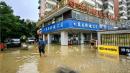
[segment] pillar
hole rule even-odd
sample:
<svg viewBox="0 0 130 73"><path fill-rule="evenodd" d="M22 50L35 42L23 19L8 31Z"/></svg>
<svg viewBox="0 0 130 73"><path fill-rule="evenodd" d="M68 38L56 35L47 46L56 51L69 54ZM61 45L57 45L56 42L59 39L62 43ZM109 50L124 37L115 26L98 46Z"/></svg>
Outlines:
<svg viewBox="0 0 130 73"><path fill-rule="evenodd" d="M81 33L81 42L80 40L81 44L84 44L84 38L85 40L83 33Z"/></svg>
<svg viewBox="0 0 130 73"><path fill-rule="evenodd" d="M91 41L93 38L92 32L91 31Z"/></svg>
<svg viewBox="0 0 130 73"><path fill-rule="evenodd" d="M98 45L101 45L101 34L102 33L98 32L98 40L97 41Z"/></svg>
<svg viewBox="0 0 130 73"><path fill-rule="evenodd" d="M52 43L51 42L51 36L52 35L48 34L48 44Z"/></svg>
<svg viewBox="0 0 130 73"><path fill-rule="evenodd" d="M68 45L68 32L64 31L62 31L61 34L61 45Z"/></svg>
<svg viewBox="0 0 130 73"><path fill-rule="evenodd" d="M45 42L45 35L43 33L43 39Z"/></svg>

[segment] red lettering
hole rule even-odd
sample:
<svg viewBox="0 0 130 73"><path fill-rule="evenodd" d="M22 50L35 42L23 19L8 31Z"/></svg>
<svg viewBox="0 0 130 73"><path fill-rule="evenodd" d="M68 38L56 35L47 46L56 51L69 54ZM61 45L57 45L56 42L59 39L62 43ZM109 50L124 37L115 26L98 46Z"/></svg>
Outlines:
<svg viewBox="0 0 130 73"><path fill-rule="evenodd" d="M95 9L88 7L87 5L81 4L76 3L71 0L67 0L69 1L68 4L70 7L79 9L80 10L87 12L89 14L91 14L98 17L103 18L116 19L117 19L117 17L111 16L110 17L107 13L103 13L103 11L99 11Z"/></svg>
<svg viewBox="0 0 130 73"><path fill-rule="evenodd" d="M97 11L96 16L99 17L99 13L98 15L99 11Z"/></svg>
<svg viewBox="0 0 130 73"><path fill-rule="evenodd" d="M84 12L85 10L85 6L84 5L80 5L83 6L81 8Z"/></svg>
<svg viewBox="0 0 130 73"><path fill-rule="evenodd" d="M93 8L93 12L96 17L96 12L98 12L94 9Z"/></svg>
<svg viewBox="0 0 130 73"><path fill-rule="evenodd" d="M109 14L108 18L111 19L111 16Z"/></svg>
<svg viewBox="0 0 130 73"><path fill-rule="evenodd" d="M70 0L68 5L73 8L74 8L74 2L71 1Z"/></svg>
<svg viewBox="0 0 130 73"><path fill-rule="evenodd" d="M107 14L105 12L104 15L105 19L107 16Z"/></svg>
<svg viewBox="0 0 130 73"><path fill-rule="evenodd" d="M90 7L88 12L90 13L88 14L91 14L91 10Z"/></svg>
<svg viewBox="0 0 130 73"><path fill-rule="evenodd" d="M94 9L92 9L92 14L95 15L96 15L96 10Z"/></svg>

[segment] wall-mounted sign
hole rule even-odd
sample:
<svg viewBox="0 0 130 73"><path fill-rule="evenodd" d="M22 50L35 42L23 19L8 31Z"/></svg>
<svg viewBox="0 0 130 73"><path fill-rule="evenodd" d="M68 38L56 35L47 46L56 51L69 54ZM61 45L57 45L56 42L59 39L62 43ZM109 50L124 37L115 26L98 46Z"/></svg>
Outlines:
<svg viewBox="0 0 130 73"><path fill-rule="evenodd" d="M98 52L100 53L113 55L119 55L119 47L117 46L111 46L99 45L98 48Z"/></svg>

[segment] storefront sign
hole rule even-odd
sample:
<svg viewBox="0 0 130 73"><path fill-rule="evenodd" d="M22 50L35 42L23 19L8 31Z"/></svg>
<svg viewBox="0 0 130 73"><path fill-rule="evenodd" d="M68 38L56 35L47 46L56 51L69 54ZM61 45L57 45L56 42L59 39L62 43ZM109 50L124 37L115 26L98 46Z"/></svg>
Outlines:
<svg viewBox="0 0 130 73"><path fill-rule="evenodd" d="M111 46L99 45L98 48L98 52L100 53L113 55L119 55L119 47L117 46Z"/></svg>
<svg viewBox="0 0 130 73"><path fill-rule="evenodd" d="M60 30L69 29L76 29L85 30L96 31L100 30L100 28L99 24L90 22L83 21L77 20L67 19L69 20L66 20L52 24L49 25L42 28L42 33L47 33L56 31ZM105 25L106 29L105 27L104 30L109 30L108 25Z"/></svg>

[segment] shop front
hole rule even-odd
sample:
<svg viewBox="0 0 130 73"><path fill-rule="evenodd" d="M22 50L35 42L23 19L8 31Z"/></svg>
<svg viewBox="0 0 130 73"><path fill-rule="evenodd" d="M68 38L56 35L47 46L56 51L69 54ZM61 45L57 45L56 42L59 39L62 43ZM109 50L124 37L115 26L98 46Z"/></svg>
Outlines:
<svg viewBox="0 0 130 73"><path fill-rule="evenodd" d="M99 24L90 22L83 21L70 19L66 19L68 20L61 21L53 24L51 24L42 28L42 30L43 36L47 35L47 39L46 39L48 42L48 44L53 43L58 43L62 45L75 45L87 43L92 39L98 40L97 39L97 31L101 29L100 28ZM109 26L105 26L104 29L110 29L110 27Z"/></svg>

